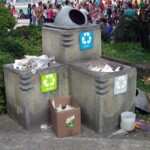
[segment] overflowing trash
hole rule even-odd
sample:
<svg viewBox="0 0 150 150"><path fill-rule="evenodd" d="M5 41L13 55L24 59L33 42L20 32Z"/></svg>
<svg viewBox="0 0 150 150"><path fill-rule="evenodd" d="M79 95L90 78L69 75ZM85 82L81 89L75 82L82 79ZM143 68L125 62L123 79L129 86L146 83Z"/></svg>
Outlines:
<svg viewBox="0 0 150 150"><path fill-rule="evenodd" d="M33 73L31 74L35 74L37 70L41 69L46 68L50 65L50 62L55 63L56 63L55 57L53 56L48 57L47 55L35 56L25 55L25 58L23 59L19 59L21 60L16 59L14 65L13 63L13 68L17 70L24 70L28 69Z"/></svg>
<svg viewBox="0 0 150 150"><path fill-rule="evenodd" d="M54 100L52 100L52 104L55 110L58 112L66 110L70 110L74 108L74 106L68 105L67 105L64 107L63 108L61 104L60 103L58 107L55 106L55 104Z"/></svg>
<svg viewBox="0 0 150 150"><path fill-rule="evenodd" d="M87 68L90 70L96 72L116 72L120 71L121 67L116 67L118 68L114 69L110 66L107 64L103 67L101 65L93 66L91 65Z"/></svg>

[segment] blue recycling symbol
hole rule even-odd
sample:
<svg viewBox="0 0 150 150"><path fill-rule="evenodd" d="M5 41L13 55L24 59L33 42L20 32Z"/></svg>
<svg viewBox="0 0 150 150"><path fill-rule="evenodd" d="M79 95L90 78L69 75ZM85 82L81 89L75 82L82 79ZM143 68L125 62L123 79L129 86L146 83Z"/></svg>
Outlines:
<svg viewBox="0 0 150 150"><path fill-rule="evenodd" d="M90 31L86 32L81 32L80 35L80 50L84 50L88 49L93 48L93 32L88 32Z"/></svg>

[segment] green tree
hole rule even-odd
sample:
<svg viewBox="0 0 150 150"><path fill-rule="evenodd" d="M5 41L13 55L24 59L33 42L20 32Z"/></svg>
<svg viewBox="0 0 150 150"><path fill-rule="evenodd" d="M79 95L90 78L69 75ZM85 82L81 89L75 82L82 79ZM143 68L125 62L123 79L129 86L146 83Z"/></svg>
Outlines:
<svg viewBox="0 0 150 150"><path fill-rule="evenodd" d="M0 30L2 30L14 28L15 24L16 24L16 20L15 17L12 16L9 9L5 7L5 6L1 4L1 1L0 3Z"/></svg>
<svg viewBox="0 0 150 150"><path fill-rule="evenodd" d="M0 0L0 5L4 5L6 2L6 0Z"/></svg>

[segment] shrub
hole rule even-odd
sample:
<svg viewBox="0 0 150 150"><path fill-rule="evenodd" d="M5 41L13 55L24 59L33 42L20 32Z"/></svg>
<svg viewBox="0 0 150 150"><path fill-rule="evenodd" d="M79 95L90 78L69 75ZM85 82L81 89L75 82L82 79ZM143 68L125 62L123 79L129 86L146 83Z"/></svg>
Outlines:
<svg viewBox="0 0 150 150"><path fill-rule="evenodd" d="M101 38L102 42L109 43L111 40L110 36L104 31L106 30L101 30Z"/></svg>
<svg viewBox="0 0 150 150"><path fill-rule="evenodd" d="M0 113L2 113L6 111L5 94L4 76L3 73L3 65L6 64L13 63L15 59L19 59L23 58L25 54L32 55L41 55L42 53L42 36L41 27L35 26L23 26L16 29L17 30L11 29L10 31L4 30L0 30Z"/></svg>
<svg viewBox="0 0 150 150"><path fill-rule="evenodd" d="M5 89L4 80L3 69L3 65L8 63L12 63L14 59L11 54L10 54L6 52L1 52L0 50L0 113L7 111L6 110L5 94Z"/></svg>
<svg viewBox="0 0 150 150"><path fill-rule="evenodd" d="M0 5L0 30L2 30L14 28L15 24L16 24L16 20L15 17L12 16L9 9L2 5Z"/></svg>
<svg viewBox="0 0 150 150"><path fill-rule="evenodd" d="M133 42L133 41L135 42L140 41L142 45L142 47L146 49L146 50L150 50L150 43L149 38L150 34L150 30L149 25L150 27L150 21L145 20L145 21L140 18L142 17L138 16L126 16L125 18L120 21L116 27L116 28L114 32L115 41Z"/></svg>

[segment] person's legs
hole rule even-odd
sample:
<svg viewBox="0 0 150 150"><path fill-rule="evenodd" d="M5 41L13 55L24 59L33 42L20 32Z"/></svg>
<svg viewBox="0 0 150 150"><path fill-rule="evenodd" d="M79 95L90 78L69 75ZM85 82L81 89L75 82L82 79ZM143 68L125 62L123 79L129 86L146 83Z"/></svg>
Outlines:
<svg viewBox="0 0 150 150"><path fill-rule="evenodd" d="M32 17L32 25L36 25L36 17Z"/></svg>
<svg viewBox="0 0 150 150"><path fill-rule="evenodd" d="M43 24L43 17L41 17L40 19L39 17L38 24L38 25L42 26Z"/></svg>
<svg viewBox="0 0 150 150"><path fill-rule="evenodd" d="M32 16L29 16L30 24L32 24Z"/></svg>

